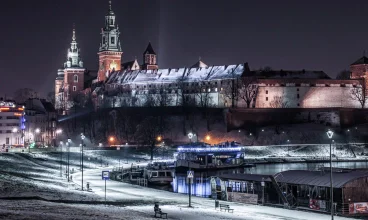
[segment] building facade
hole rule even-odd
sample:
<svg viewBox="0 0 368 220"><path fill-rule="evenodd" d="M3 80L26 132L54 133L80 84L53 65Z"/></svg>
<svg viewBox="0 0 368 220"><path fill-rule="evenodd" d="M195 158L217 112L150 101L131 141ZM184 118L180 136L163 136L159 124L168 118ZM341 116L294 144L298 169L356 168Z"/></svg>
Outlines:
<svg viewBox="0 0 368 220"><path fill-rule="evenodd" d="M0 100L0 143L2 151L8 148L24 146L24 132L25 128L24 107L17 105L12 101L8 101Z"/></svg>
<svg viewBox="0 0 368 220"><path fill-rule="evenodd" d="M52 103L48 102L43 99L30 99L26 101L25 108L26 127L25 132L25 144L29 145L33 143L38 146L56 146L56 131L57 117L57 113Z"/></svg>

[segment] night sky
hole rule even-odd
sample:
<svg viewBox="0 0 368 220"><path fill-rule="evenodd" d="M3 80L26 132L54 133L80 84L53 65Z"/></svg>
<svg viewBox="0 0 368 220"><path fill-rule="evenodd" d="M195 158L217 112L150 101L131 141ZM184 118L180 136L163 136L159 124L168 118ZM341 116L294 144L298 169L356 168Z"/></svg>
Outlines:
<svg viewBox="0 0 368 220"><path fill-rule="evenodd" d="M367 48L368 36L367 21L368 1L360 0L349 1L345 0L326 1L264 0L251 1L241 0L113 0L113 7L121 32L121 43L123 51L123 62L130 61L136 56L142 62L142 54L150 40L157 54L160 68L191 66L201 56L203 61L209 65L232 64L248 62L252 69L269 66L275 69L300 69L323 70L333 78L340 71L348 68L350 64L363 55L363 51ZM57 70L65 62L67 49L70 45L73 23L76 25L77 41L81 49L85 67L89 69L97 69L98 61L97 53L100 41L100 31L104 24L104 16L108 8L108 0L77 0L73 1L57 0L3 0L0 8L2 33L0 37L1 48L0 69L2 76L0 84L0 94L12 95L17 88L32 88L43 94L53 90Z"/></svg>

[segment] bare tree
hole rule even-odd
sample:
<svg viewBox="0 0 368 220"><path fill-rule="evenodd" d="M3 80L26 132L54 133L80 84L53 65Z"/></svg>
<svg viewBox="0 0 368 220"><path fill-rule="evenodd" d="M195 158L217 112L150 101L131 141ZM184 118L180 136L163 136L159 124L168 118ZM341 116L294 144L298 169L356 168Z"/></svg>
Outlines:
<svg viewBox="0 0 368 220"><path fill-rule="evenodd" d="M241 86L240 80L238 75L236 75L235 68L234 68L228 71L228 73L229 79L223 81L224 87L223 86L224 91L223 93L226 98L230 100L231 100L231 107L234 108L236 107L239 95L239 89Z"/></svg>
<svg viewBox="0 0 368 220"><path fill-rule="evenodd" d="M256 82L256 78L254 77L242 77L241 80L241 85L239 88L239 92L238 92L240 100L241 99L245 101L247 108L250 108L251 106L252 101L256 98L257 92L258 87L255 82Z"/></svg>
<svg viewBox="0 0 368 220"><path fill-rule="evenodd" d="M280 96L274 96L270 103L269 103L271 108L287 108L288 106L288 101L284 101L282 97Z"/></svg>
<svg viewBox="0 0 368 220"><path fill-rule="evenodd" d="M144 144L148 145L150 149L150 157L152 161L153 159L153 155L154 151L156 148L157 138L162 135L163 129L164 128L160 126L161 124L160 119L161 118L157 117L150 116L145 118L141 121L137 127L137 136L143 143Z"/></svg>
<svg viewBox="0 0 368 220"><path fill-rule="evenodd" d="M14 96L14 100L18 103L23 103L30 98L38 98L39 96L39 94L35 91L33 89L27 88L23 88L15 91Z"/></svg>
<svg viewBox="0 0 368 220"><path fill-rule="evenodd" d="M210 109L214 107L213 99L211 91L212 91L211 85L210 85L204 81L201 80L197 85L196 92L196 96L195 100L196 102L196 106L200 108L206 120L207 124L207 130L210 131L211 115Z"/></svg>
<svg viewBox="0 0 368 220"><path fill-rule="evenodd" d="M361 106L361 108L364 108L365 106L366 100L367 102L366 89L367 89L365 79L361 80L361 87L355 87L351 89L351 98L359 102Z"/></svg>
<svg viewBox="0 0 368 220"><path fill-rule="evenodd" d="M48 91L47 97L47 101L48 101L54 105L55 107L55 92L53 91L49 92Z"/></svg>
<svg viewBox="0 0 368 220"><path fill-rule="evenodd" d="M170 95L170 90L161 89L158 94L155 94L156 106L163 107L171 106L173 101L173 98L171 94Z"/></svg>
<svg viewBox="0 0 368 220"><path fill-rule="evenodd" d="M337 74L336 79L344 80L345 79L350 79L350 76L351 72L347 70L343 70L341 71Z"/></svg>

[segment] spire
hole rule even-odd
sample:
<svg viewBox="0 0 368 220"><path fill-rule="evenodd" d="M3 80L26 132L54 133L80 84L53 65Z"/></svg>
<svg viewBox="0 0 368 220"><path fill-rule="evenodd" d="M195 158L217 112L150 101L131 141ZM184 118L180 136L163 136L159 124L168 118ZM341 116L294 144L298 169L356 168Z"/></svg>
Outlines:
<svg viewBox="0 0 368 220"><path fill-rule="evenodd" d="M64 68L77 67L83 67L83 62L81 61L80 54L80 50L77 45L78 45L76 41L76 33L75 24L73 24L72 35L72 40L70 48L68 49L67 60L64 64Z"/></svg>
<svg viewBox="0 0 368 220"><path fill-rule="evenodd" d="M109 11L113 10L112 9L112 4L111 0L109 2Z"/></svg>
<svg viewBox="0 0 368 220"><path fill-rule="evenodd" d="M76 41L75 30L75 23L73 23L73 33L72 40L75 41Z"/></svg>
<svg viewBox="0 0 368 220"><path fill-rule="evenodd" d="M363 57L367 56L366 55L366 50L363 50Z"/></svg>
<svg viewBox="0 0 368 220"><path fill-rule="evenodd" d="M144 50L144 54L149 54L156 55L155 51L154 51L152 46L150 42L149 43L145 51Z"/></svg>

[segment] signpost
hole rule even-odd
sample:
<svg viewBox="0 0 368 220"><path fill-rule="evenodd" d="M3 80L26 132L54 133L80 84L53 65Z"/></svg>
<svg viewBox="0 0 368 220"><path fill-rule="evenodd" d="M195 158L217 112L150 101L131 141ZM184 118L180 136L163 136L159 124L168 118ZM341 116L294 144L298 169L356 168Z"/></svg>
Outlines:
<svg viewBox="0 0 368 220"><path fill-rule="evenodd" d="M190 170L188 171L187 171L188 187L189 203L189 207L191 207L191 186L193 181L194 175L194 171Z"/></svg>
<svg viewBox="0 0 368 220"><path fill-rule="evenodd" d="M105 180L105 203L106 201L106 180L109 180L109 171L102 171L102 179Z"/></svg>

